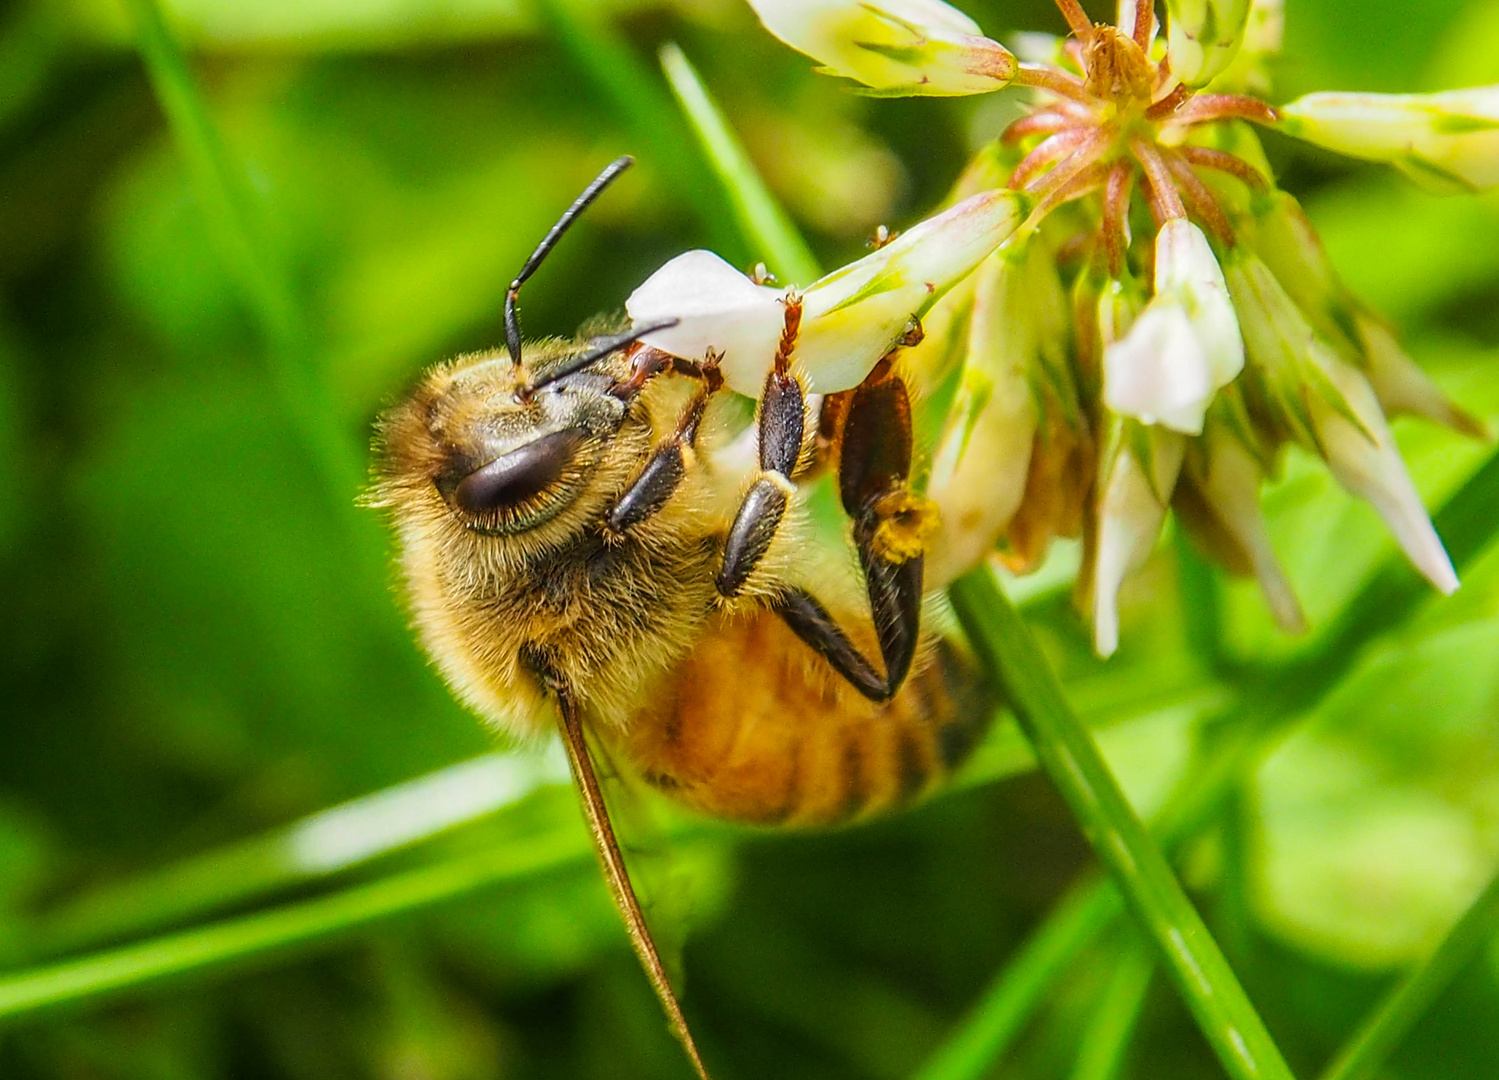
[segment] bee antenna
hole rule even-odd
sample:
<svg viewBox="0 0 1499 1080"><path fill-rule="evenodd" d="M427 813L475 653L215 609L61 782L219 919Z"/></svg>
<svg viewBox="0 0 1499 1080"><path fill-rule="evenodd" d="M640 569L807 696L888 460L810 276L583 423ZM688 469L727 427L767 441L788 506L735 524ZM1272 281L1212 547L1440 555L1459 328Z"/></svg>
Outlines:
<svg viewBox="0 0 1499 1080"><path fill-rule="evenodd" d="M517 301L520 288L531 277L575 220L619 175L634 163L633 157L626 155L615 160L592 181L552 227L527 260L507 290L504 308L504 322L507 347L513 363L518 368L521 364L521 337Z"/></svg>
<svg viewBox="0 0 1499 1080"><path fill-rule="evenodd" d="M521 394L527 398L537 390L585 368L600 359L627 346L652 333L676 326L680 321L677 317L637 327L622 335L606 340L597 346L572 358L530 385Z"/></svg>

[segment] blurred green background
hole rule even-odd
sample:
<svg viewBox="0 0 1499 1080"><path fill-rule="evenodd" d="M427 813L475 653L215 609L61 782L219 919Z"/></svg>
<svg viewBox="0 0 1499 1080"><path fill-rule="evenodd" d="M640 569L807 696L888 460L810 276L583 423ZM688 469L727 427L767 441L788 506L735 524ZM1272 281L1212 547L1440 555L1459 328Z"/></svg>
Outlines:
<svg viewBox="0 0 1499 1080"><path fill-rule="evenodd" d="M452 702L409 640L378 521L355 504L372 415L428 362L500 341L503 288L555 215L609 158L630 151L640 163L569 236L526 295L527 334L568 334L688 246L754 262L658 71L657 48L678 41L827 266L856 257L876 224L907 225L939 200L969 155L1006 123L1005 99L876 101L849 95L763 32L739 0L455 0L439 4L342 0L175 0L166 7L261 229L271 307L250 305L135 49L131 11L110 0L44 0L0 6L0 1078L480 1080L484 1078L687 1076L589 855L571 791L544 750L513 753ZM1090 858L1072 820L1004 722L956 790L899 819L827 835L734 834L628 806L622 821L663 939L677 943L688 1011L717 1077L910 1077L968 1012ZM1427 604L1361 655L1317 704L1292 717L1180 851L1180 871L1298 1075L1315 1075L1401 970L1424 959L1499 867L1499 557L1472 563L1456 598ZM1318 644L1274 632L1250 587L1213 578L1170 542L1127 592L1123 650L1100 664L1066 598L1067 555L1014 590L1128 790L1147 813L1191 770L1192 750L1255 698L1236 664L1290 662ZM1438 200L1389 173L1269 139L1282 184L1303 198L1351 287L1399 323L1414 356L1462 403L1494 424L1499 405L1499 198ZM1499 81L1499 4L1488 0L1290 0L1276 98L1329 87L1416 91ZM1315 625L1329 625L1393 549L1371 511L1336 491L1322 469L1294 454L1268 498L1274 538ZM1122 922L1070 950L1030 1020L985 1076L1090 1076L1073 1059L1139 948ZM1499 948L1490 928L1387 1067L1398 1078L1499 1078ZM1222 1075L1169 985L1141 982L1124 1075L1155 1079ZM1436 506L1490 450L1416 422L1396 426L1421 491ZM963 0L991 36L1063 26L1044 0Z"/></svg>

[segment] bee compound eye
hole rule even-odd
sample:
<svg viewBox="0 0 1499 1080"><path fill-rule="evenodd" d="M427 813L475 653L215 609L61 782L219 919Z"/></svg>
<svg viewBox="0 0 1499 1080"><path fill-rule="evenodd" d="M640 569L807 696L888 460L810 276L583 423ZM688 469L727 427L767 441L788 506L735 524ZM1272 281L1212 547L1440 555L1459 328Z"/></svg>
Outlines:
<svg viewBox="0 0 1499 1080"><path fill-rule="evenodd" d="M519 506L537 497L559 481L583 442L583 432L570 429L547 435L495 459L464 477L452 490L452 502L461 511L472 516L480 516Z"/></svg>

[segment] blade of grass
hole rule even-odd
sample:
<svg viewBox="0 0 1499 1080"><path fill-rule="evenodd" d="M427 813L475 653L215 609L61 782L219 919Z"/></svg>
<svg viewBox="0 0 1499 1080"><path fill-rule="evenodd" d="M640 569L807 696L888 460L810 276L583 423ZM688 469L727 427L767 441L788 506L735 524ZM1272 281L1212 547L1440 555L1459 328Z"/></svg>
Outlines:
<svg viewBox="0 0 1499 1080"><path fill-rule="evenodd" d="M1120 1075L1124 1059L1137 1027L1154 971L1154 958L1137 935L1130 934L1120 950L1112 977L1082 1037L1079 1053L1070 1076L1071 1080L1111 1080Z"/></svg>
<svg viewBox="0 0 1499 1080"><path fill-rule="evenodd" d="M988 1074L989 1068L1018 1035L1057 977L1115 920L1123 908L1118 892L1091 874L1072 887L1020 947L976 1005L969 1018L914 1075L912 1080L973 1080Z"/></svg>
<svg viewBox="0 0 1499 1080"><path fill-rule="evenodd" d="M1393 1050L1469 960L1499 929L1499 876L1494 878L1426 961L1403 977L1364 1022L1323 1072L1318 1080L1372 1080Z"/></svg>
<svg viewBox="0 0 1499 1080"><path fill-rule="evenodd" d="M1290 1080L1292 1073L1231 969L1161 853L1126 800L1088 732L1069 706L1057 681L1023 621L984 567L959 579L950 590L957 614L984 667L999 685L1031 741L1045 772L1061 793L1140 924L1158 949L1166 969L1226 1071L1237 1080Z"/></svg>
<svg viewBox="0 0 1499 1080"><path fill-rule="evenodd" d="M660 62L676 99L698 138L708 162L719 177L743 236L753 239L751 246L763 246L765 257L786 283L808 285L821 276L817 261L787 215L767 189L743 147L687 57L675 43L668 43L659 51Z"/></svg>
<svg viewBox="0 0 1499 1080"><path fill-rule="evenodd" d="M257 318L265 339L272 377L283 406L346 519L353 519L352 500L364 480L364 470L353 441L340 430L329 392L313 366L307 334L246 173L227 148L156 0L129 0L137 29L139 49L157 96L187 167L214 244L249 311Z"/></svg>
<svg viewBox="0 0 1499 1080"><path fill-rule="evenodd" d="M518 753L495 754L472 759L313 814L284 828L229 845L85 895L37 920L26 932L27 956L53 955L175 923L326 878L513 807L546 783L567 784L566 769L559 760Z"/></svg>
<svg viewBox="0 0 1499 1080"><path fill-rule="evenodd" d="M572 0L537 0L536 7L561 45L613 105L642 149L636 156L661 175L666 189L685 200L703 225L710 245L731 263L746 263L749 254L739 235L731 225L714 179L691 148L692 141L669 95L599 6Z"/></svg>
<svg viewBox="0 0 1499 1080"><path fill-rule="evenodd" d="M506 882L529 878L566 867L590 865L594 856L583 829L574 827L406 872L348 890L75 960L25 971L0 980L0 1022L16 1020L66 1006L103 1000L191 974L203 976L250 960L263 961L287 949L329 942L375 923Z"/></svg>

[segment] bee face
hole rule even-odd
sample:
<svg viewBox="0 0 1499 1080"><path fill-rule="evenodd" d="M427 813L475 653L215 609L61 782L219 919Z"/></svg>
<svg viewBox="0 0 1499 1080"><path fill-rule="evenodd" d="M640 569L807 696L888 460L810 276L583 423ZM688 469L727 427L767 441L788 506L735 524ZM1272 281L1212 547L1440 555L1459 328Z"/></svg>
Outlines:
<svg viewBox="0 0 1499 1080"><path fill-rule="evenodd" d="M467 531L490 536L513 536L538 530L563 514L588 491L612 442L625 420L628 405L610 392L615 380L608 370L590 369L569 375L528 394L525 389L535 380L532 372L515 368L505 354L461 358L430 373L407 402L393 410L383 423L386 495L437 491L448 514Z"/></svg>

